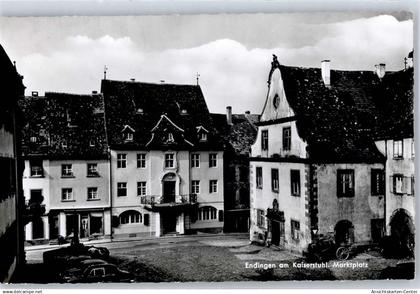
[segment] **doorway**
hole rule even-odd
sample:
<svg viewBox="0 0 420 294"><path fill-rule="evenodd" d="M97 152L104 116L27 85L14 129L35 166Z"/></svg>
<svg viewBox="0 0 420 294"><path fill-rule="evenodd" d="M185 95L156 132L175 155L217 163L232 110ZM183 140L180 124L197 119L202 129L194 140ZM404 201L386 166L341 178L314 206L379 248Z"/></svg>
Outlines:
<svg viewBox="0 0 420 294"><path fill-rule="evenodd" d="M168 211L166 212L161 214L162 224L163 234L177 233L176 232L177 216L174 212L170 212Z"/></svg>
<svg viewBox="0 0 420 294"><path fill-rule="evenodd" d="M163 184L163 203L168 203L175 202L175 181L164 181Z"/></svg>

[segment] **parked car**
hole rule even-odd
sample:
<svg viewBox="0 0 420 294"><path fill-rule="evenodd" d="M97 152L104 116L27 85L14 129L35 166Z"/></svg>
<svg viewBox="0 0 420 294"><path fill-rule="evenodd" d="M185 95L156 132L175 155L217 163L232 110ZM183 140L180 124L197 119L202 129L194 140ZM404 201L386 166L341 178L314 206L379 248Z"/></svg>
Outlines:
<svg viewBox="0 0 420 294"><path fill-rule="evenodd" d="M90 265L82 271L73 272L62 276L62 280L67 283L87 283L110 282L134 282L133 275L126 271L121 270L116 266L112 264L107 263L103 264L99 263L99 264Z"/></svg>
<svg viewBox="0 0 420 294"><path fill-rule="evenodd" d="M85 259L76 264L75 264L70 268L64 271L60 274L60 277L63 282L70 278L76 277L81 275L89 266L101 264L107 264L107 262L101 259Z"/></svg>

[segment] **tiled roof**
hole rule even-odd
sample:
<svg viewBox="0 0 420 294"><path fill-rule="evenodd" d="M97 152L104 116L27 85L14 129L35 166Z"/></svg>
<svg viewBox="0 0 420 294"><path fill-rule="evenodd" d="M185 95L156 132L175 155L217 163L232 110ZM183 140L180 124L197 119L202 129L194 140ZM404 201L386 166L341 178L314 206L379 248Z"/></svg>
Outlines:
<svg viewBox="0 0 420 294"><path fill-rule="evenodd" d="M400 133L413 134L412 126L413 74L412 69L398 72L387 72L384 78L379 79L373 71L331 71L331 87L325 87L321 75L321 69L315 68L300 68L280 65L287 100L297 116L297 126L299 134L308 144L308 152L312 159L319 160L337 160L341 161L368 160L380 160L382 156L374 145L373 140L381 134L391 136Z"/></svg>
<svg viewBox="0 0 420 294"><path fill-rule="evenodd" d="M159 84L125 81L102 80L101 91L104 95L109 143L112 149L186 149L209 150L223 150L223 142L213 125L213 123L200 87L192 85ZM132 141L128 141L121 132L126 124L135 130ZM200 125L208 132L206 141L200 141L197 131ZM173 142L168 141L168 132L173 135Z"/></svg>
<svg viewBox="0 0 420 294"><path fill-rule="evenodd" d="M251 145L254 144L256 138L257 132L257 128L255 124L259 119L259 115L253 114L232 114L232 125L227 124L226 114L211 114L213 120L215 124L217 129L222 136L232 148L236 155L249 155L251 149Z"/></svg>
<svg viewBox="0 0 420 294"><path fill-rule="evenodd" d="M107 154L107 147L105 131L103 99L100 94L86 95L78 95L74 94L45 92L45 97L34 97L30 96L20 101L20 108L23 114L22 149L24 156L43 156L52 159L73 159L106 158Z"/></svg>

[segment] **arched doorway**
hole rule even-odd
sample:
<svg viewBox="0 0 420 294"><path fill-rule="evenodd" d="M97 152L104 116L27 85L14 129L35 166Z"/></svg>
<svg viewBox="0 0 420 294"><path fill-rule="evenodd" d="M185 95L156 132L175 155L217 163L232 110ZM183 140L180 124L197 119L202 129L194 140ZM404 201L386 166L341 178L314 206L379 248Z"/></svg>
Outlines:
<svg viewBox="0 0 420 294"><path fill-rule="evenodd" d="M398 209L392 214L390 223L391 231L391 235L393 239L398 241L403 249L411 250L414 245L414 225L412 219L408 213L405 209Z"/></svg>
<svg viewBox="0 0 420 294"><path fill-rule="evenodd" d="M340 220L336 225L334 230L335 232L335 241L337 245L347 244L351 244L354 243L354 227L352 223L350 221L346 220Z"/></svg>

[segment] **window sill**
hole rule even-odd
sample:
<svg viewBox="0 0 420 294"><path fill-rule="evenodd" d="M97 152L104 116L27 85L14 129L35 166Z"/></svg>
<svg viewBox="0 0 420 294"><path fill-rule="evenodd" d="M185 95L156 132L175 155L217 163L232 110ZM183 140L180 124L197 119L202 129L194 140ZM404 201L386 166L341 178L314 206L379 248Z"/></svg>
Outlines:
<svg viewBox="0 0 420 294"><path fill-rule="evenodd" d="M117 197L127 197L127 195L117 195Z"/></svg>
<svg viewBox="0 0 420 294"><path fill-rule="evenodd" d="M96 175L87 175L87 178L98 178L101 176L98 174Z"/></svg>
<svg viewBox="0 0 420 294"><path fill-rule="evenodd" d="M61 200L61 202L76 202L76 200L72 199L70 200Z"/></svg>
<svg viewBox="0 0 420 294"><path fill-rule="evenodd" d="M62 175L61 178L75 178L75 176L73 175Z"/></svg>
<svg viewBox="0 0 420 294"><path fill-rule="evenodd" d="M275 193L279 193L279 190L276 190L272 189L272 192Z"/></svg>
<svg viewBox="0 0 420 294"><path fill-rule="evenodd" d="M301 197L301 195L299 194L291 194L292 197Z"/></svg>
<svg viewBox="0 0 420 294"><path fill-rule="evenodd" d="M355 198L355 196L353 195L337 195L337 198Z"/></svg>
<svg viewBox="0 0 420 294"><path fill-rule="evenodd" d="M94 198L96 199L87 199L87 201L99 201L102 199L98 198Z"/></svg>
<svg viewBox="0 0 420 294"><path fill-rule="evenodd" d="M45 178L45 176L43 175L33 175L29 176L29 178Z"/></svg>
<svg viewBox="0 0 420 294"><path fill-rule="evenodd" d="M402 160L405 158L401 156L402 157L393 157L394 160Z"/></svg>
<svg viewBox="0 0 420 294"><path fill-rule="evenodd" d="M258 187L257 185L256 189L263 190L263 187Z"/></svg>

